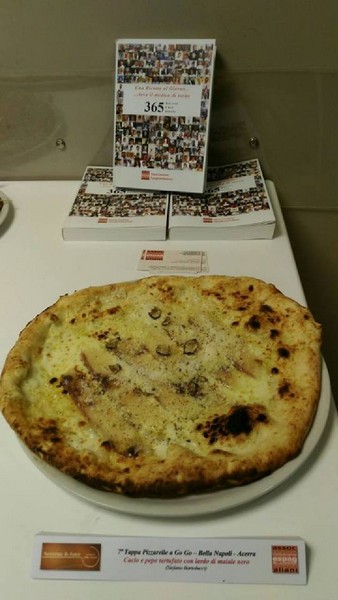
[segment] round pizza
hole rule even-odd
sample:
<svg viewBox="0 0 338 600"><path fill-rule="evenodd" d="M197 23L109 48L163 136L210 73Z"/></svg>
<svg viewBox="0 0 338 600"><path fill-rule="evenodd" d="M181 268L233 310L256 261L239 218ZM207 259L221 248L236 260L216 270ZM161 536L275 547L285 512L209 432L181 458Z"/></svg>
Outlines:
<svg viewBox="0 0 338 600"><path fill-rule="evenodd" d="M271 473L300 453L314 418L320 393L321 361L321 329L307 308L284 295L272 285L251 277L205 276L152 276L141 280L87 288L62 297L27 325L5 361L0 384L0 402L5 419L31 451L64 473L93 487L110 492L139 497L174 497L247 484Z"/></svg>

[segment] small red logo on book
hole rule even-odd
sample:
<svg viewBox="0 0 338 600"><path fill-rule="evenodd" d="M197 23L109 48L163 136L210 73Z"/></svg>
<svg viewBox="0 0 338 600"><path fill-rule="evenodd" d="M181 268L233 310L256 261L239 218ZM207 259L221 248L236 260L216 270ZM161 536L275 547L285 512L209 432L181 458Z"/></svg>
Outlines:
<svg viewBox="0 0 338 600"><path fill-rule="evenodd" d="M150 171L142 171L141 174L141 179L144 180L150 180Z"/></svg>
<svg viewBox="0 0 338 600"><path fill-rule="evenodd" d="M286 574L299 573L298 554L298 547L293 545L287 546L289 545L276 545L271 546L272 558L272 573Z"/></svg>
<svg viewBox="0 0 338 600"><path fill-rule="evenodd" d="M203 217L203 222L206 223L212 223L212 218L210 217Z"/></svg>

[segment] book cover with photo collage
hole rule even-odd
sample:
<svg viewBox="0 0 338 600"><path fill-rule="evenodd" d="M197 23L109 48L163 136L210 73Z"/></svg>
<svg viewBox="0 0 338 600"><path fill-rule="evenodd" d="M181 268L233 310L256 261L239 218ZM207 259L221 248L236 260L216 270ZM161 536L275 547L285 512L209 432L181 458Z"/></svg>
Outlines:
<svg viewBox="0 0 338 600"><path fill-rule="evenodd" d="M199 193L205 190L210 115L214 66L216 50L215 40L122 40L116 42L115 108L114 123L114 183L115 187Z"/></svg>

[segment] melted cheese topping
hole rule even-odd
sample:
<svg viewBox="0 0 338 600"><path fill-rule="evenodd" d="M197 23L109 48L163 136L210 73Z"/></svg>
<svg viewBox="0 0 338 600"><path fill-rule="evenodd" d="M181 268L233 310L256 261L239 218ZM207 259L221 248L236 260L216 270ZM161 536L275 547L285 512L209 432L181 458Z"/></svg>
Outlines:
<svg viewBox="0 0 338 600"><path fill-rule="evenodd" d="M205 456L218 449L226 452L247 453L247 446L238 442L250 433L251 447L257 435L264 439L266 426L269 422L269 435L275 431L280 437L284 436L282 413L285 408L279 391L285 378L287 361L278 354L278 348L290 347L292 336L283 322L283 334L278 329L281 316L269 305L261 304L248 284L242 291L237 289L231 293L218 284L214 290L205 277L206 287L197 289L183 278L173 286L160 279L160 284L133 285L94 292L89 297L75 296L73 303L67 298L60 301L57 312L51 312L48 332L33 362L30 377L24 382L23 389L29 415L33 421L41 416L62 421L73 446L78 449L96 447L98 441L110 444L119 454L127 456L147 454L165 458L171 445L180 446L199 456ZM81 436L80 420L87 424Z"/></svg>

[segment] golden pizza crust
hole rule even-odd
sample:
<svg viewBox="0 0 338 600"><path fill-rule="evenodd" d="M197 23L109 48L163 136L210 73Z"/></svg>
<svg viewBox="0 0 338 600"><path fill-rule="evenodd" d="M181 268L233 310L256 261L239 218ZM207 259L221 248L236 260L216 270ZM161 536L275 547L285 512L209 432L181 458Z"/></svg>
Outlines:
<svg viewBox="0 0 338 600"><path fill-rule="evenodd" d="M320 347L321 329L307 308L284 296L272 285L250 277L207 276L193 277L166 276L85 289L63 297L28 324L6 360L0 383L1 408L7 421L32 451L62 471L97 488L135 496L169 497L245 484L271 473L300 452L314 417L320 392Z"/></svg>

